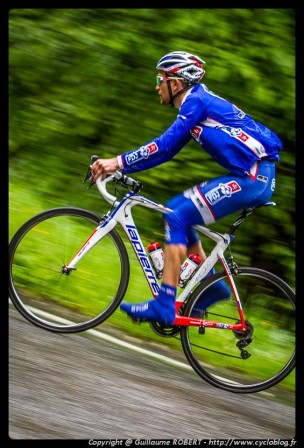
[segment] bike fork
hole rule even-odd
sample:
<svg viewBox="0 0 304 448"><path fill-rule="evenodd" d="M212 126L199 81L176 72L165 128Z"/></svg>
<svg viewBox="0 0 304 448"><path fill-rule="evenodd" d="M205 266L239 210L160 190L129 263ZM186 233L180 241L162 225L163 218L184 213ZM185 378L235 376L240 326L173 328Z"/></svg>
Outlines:
<svg viewBox="0 0 304 448"><path fill-rule="evenodd" d="M117 222L113 218L109 217L100 224L99 224L89 237L83 244L76 253L66 265L62 267L62 272L68 276L72 270L76 270L76 266L79 261L106 235L116 226Z"/></svg>

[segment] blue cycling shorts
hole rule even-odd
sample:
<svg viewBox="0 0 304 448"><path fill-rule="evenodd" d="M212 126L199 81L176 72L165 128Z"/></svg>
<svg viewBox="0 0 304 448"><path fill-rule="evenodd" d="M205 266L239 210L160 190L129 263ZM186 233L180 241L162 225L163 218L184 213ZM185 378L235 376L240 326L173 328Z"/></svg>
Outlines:
<svg viewBox="0 0 304 448"><path fill-rule="evenodd" d="M197 225L209 225L226 216L247 207L255 207L263 204L271 198L275 189L275 163L267 160L263 160L254 164L247 176L242 176L236 175L231 173L199 184L170 199L166 205L173 211L164 215L165 225L165 240L166 244L181 244L189 247L200 239L192 226Z"/></svg>

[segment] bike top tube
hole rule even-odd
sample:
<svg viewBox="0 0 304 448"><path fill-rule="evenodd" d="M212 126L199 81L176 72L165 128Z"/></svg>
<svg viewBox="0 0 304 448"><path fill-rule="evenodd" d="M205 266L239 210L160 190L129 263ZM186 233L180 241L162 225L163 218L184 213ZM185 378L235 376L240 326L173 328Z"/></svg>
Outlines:
<svg viewBox="0 0 304 448"><path fill-rule="evenodd" d="M97 179L96 184L98 189L100 193L110 204L116 208L128 197L126 196L120 201L117 200L117 197L108 192L107 187L108 182L112 181L120 184L127 188L130 187L132 192L127 193L132 201L135 201L129 206L140 205L157 210L163 213L167 213L173 210L161 204L157 203L150 199L144 196L137 194L137 192L141 189L142 185L140 182L133 179L124 175L120 171L116 171L104 180L102 180L101 176Z"/></svg>

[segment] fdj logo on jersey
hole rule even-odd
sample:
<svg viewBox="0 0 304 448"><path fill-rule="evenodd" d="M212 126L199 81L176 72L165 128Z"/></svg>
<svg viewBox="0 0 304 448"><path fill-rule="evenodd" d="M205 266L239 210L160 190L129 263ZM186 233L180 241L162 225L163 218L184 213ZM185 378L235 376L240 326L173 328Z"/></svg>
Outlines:
<svg viewBox="0 0 304 448"><path fill-rule="evenodd" d="M127 164L130 165L143 159L147 159L150 155L158 151L158 147L156 143L154 141L149 144L141 147L137 150L127 155L125 159Z"/></svg>
<svg viewBox="0 0 304 448"><path fill-rule="evenodd" d="M211 205L215 204L225 198L232 197L230 196L236 192L241 191L241 188L237 182L233 180L227 183L221 183L217 186L208 192L205 196L207 200Z"/></svg>

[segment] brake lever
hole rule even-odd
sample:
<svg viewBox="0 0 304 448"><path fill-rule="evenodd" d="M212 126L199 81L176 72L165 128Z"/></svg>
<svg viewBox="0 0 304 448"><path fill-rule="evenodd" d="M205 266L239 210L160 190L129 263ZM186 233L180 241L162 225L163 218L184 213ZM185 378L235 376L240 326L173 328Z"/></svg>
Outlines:
<svg viewBox="0 0 304 448"><path fill-rule="evenodd" d="M92 170L91 172L92 165L98 158L99 160L99 156L95 155L94 155L92 156L91 157L91 163L88 168L84 179L83 179L82 183L85 183L89 178L90 180L90 185L86 188L90 189L95 183L92 179L93 177Z"/></svg>

